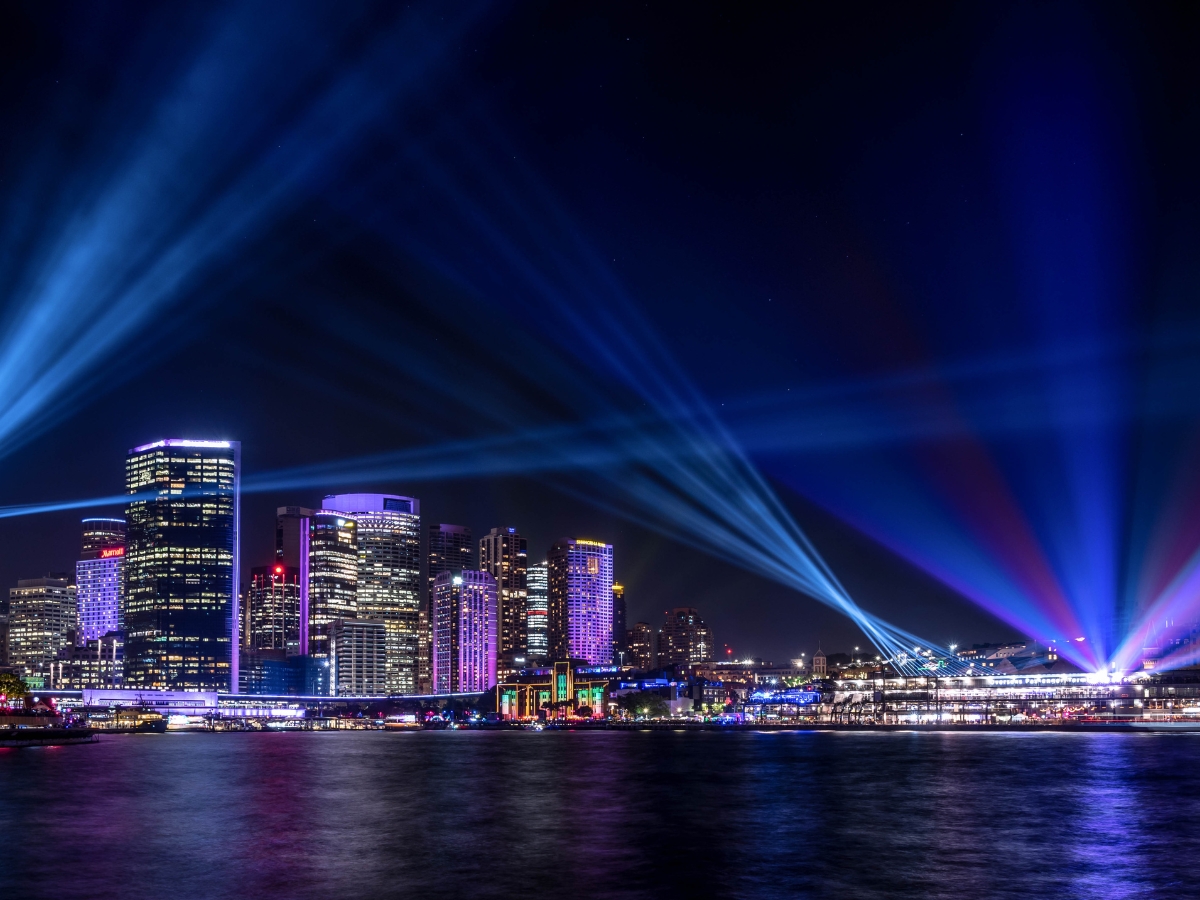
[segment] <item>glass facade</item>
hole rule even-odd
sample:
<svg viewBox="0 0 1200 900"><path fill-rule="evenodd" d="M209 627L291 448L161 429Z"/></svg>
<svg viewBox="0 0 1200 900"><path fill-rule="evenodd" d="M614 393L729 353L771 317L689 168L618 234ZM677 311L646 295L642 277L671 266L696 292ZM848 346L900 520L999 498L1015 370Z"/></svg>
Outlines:
<svg viewBox="0 0 1200 900"><path fill-rule="evenodd" d="M539 564L529 566L527 572L527 658L532 663L547 659L549 655L549 616L548 563L544 561Z"/></svg>
<svg viewBox="0 0 1200 900"><path fill-rule="evenodd" d="M83 647L89 640L97 640L122 628L121 615L124 604L124 559L126 548L125 520L104 518L83 519L81 558L76 565L77 634L75 643Z"/></svg>
<svg viewBox="0 0 1200 900"><path fill-rule="evenodd" d="M606 665L612 662L613 594L613 545L582 539L562 539L551 548L548 559L549 577L550 649L554 660L582 659L591 665Z"/></svg>
<svg viewBox="0 0 1200 900"><path fill-rule="evenodd" d="M481 539L479 547L479 569L491 573L498 585L500 660L501 674L506 675L526 664L528 638L527 633L527 542L511 527L493 529Z"/></svg>
<svg viewBox="0 0 1200 900"><path fill-rule="evenodd" d="M236 692L238 685L238 541L240 444L222 441L164 440L130 450L126 465L126 486L131 498L126 508L125 684L128 688Z"/></svg>
<svg viewBox="0 0 1200 900"><path fill-rule="evenodd" d="M613 646L613 662L619 665L628 664L628 639L626 627L627 611L624 585L613 583L613 618L612 622Z"/></svg>
<svg viewBox="0 0 1200 900"><path fill-rule="evenodd" d="M329 657L329 627L336 619L352 619L357 617L358 547L357 522L344 512L316 511L307 519L309 557L308 616L309 654L315 657Z"/></svg>
<svg viewBox="0 0 1200 900"><path fill-rule="evenodd" d="M434 582L439 575L446 572L452 573L475 569L471 528L464 526L443 523L429 525L426 550L425 593L421 603L421 616L418 670L418 691L423 693L432 690L432 676L431 667L434 620L432 605Z"/></svg>
<svg viewBox="0 0 1200 900"><path fill-rule="evenodd" d="M488 690L496 684L499 631L498 620L497 586L489 572L467 570L460 573L443 572L435 581L432 609L433 613L432 670L434 693L467 693Z"/></svg>
<svg viewBox="0 0 1200 900"><path fill-rule="evenodd" d="M357 523L358 545L357 616L382 622L386 633L386 694L413 694L417 689L419 647L420 531L419 501L415 498L380 494L345 494L325 497L323 507L353 515Z"/></svg>
<svg viewBox="0 0 1200 900"><path fill-rule="evenodd" d="M271 566L256 567L252 569L248 599L248 622L246 648L254 651L269 650L283 650L286 656L302 655L306 648L301 639L300 572L298 568L277 563Z"/></svg>

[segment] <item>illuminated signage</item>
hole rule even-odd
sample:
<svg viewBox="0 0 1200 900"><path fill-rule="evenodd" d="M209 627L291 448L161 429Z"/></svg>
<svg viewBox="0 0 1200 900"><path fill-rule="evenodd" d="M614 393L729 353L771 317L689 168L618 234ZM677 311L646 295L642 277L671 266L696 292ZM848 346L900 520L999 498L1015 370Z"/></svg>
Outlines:
<svg viewBox="0 0 1200 900"><path fill-rule="evenodd" d="M125 555L125 547L112 547L110 548L103 548L100 552L100 558L107 558L120 557Z"/></svg>

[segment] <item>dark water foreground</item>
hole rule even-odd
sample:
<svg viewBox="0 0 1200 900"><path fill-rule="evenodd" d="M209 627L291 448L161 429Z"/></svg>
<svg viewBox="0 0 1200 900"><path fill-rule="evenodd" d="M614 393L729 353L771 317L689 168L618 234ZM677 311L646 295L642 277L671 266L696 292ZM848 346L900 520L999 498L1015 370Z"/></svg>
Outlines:
<svg viewBox="0 0 1200 900"><path fill-rule="evenodd" d="M1200 897L1200 734L698 733L560 732L185 734L107 736L94 745L0 751L0 898L198 898L667 897L993 898Z"/></svg>

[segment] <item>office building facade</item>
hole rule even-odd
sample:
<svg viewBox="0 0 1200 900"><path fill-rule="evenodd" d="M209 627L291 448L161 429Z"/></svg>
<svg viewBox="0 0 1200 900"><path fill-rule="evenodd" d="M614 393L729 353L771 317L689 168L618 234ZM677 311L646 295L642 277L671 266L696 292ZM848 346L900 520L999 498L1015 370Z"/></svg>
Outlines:
<svg viewBox="0 0 1200 900"><path fill-rule="evenodd" d="M713 661L714 648L711 629L701 618L695 608L679 607L667 614L665 623L658 636L658 666L689 665Z"/></svg>
<svg viewBox="0 0 1200 900"><path fill-rule="evenodd" d="M49 667L47 687L55 689L121 688L123 675L123 640L119 631L111 631L100 637L89 639L81 645L69 644L59 650L58 657Z"/></svg>
<svg viewBox="0 0 1200 900"><path fill-rule="evenodd" d="M499 617L499 665L502 676L516 671L526 664L528 638L527 631L527 542L511 527L492 528L481 540L479 546L479 569L490 573L497 582Z"/></svg>
<svg viewBox="0 0 1200 900"><path fill-rule="evenodd" d="M232 441L171 440L156 441L130 450L126 465L126 489L131 498L126 508L125 684L129 688L236 692L240 618L238 589L240 444Z"/></svg>
<svg viewBox="0 0 1200 900"><path fill-rule="evenodd" d="M627 663L639 670L651 670L654 666L653 648L654 644L654 632L649 623L637 622L627 631L627 639L629 659Z"/></svg>
<svg viewBox="0 0 1200 900"><path fill-rule="evenodd" d="M309 596L310 552L310 519L315 510L297 506L277 507L275 564L297 571L299 608L298 612L300 633L299 637L300 655L308 655L310 646L309 623L310 619Z"/></svg>
<svg viewBox="0 0 1200 900"><path fill-rule="evenodd" d="M357 523L358 546L357 617L383 622L386 631L387 659L386 694L411 694L416 692L419 656L419 623L421 540L419 499L383 494L343 494L327 496L322 503L325 509L342 511L353 515Z"/></svg>
<svg viewBox="0 0 1200 900"><path fill-rule="evenodd" d="M44 686L48 681L51 664L56 661L60 650L74 642L76 615L75 588L66 577L47 577L18 580L18 586L9 590L9 665L17 669L19 674L33 685Z"/></svg>
<svg viewBox="0 0 1200 900"><path fill-rule="evenodd" d="M554 543L548 555L549 581L550 645L553 659L584 659L591 665L606 665L612 662L613 590L613 545L591 540L567 538Z"/></svg>
<svg viewBox="0 0 1200 900"><path fill-rule="evenodd" d="M308 533L308 621L309 655L326 659L329 655L329 628L336 619L357 619L358 547L357 521L345 512L317 510L307 517Z"/></svg>
<svg viewBox="0 0 1200 900"><path fill-rule="evenodd" d="M535 665L545 661L549 658L549 608L548 563L544 561L528 567L527 574L527 657L530 664Z"/></svg>
<svg viewBox="0 0 1200 900"><path fill-rule="evenodd" d="M126 529L124 519L100 518L83 519L81 556L76 565L77 630L76 643L82 646L91 640L97 640L122 629L121 615L124 604L124 577L126 542Z"/></svg>
<svg viewBox="0 0 1200 900"><path fill-rule="evenodd" d="M431 668L434 619L432 608L433 586L437 577L443 573L475 569L472 533L469 527L445 523L428 525L425 552L425 589L421 604L419 635L418 690L423 693L432 690L432 675Z"/></svg>
<svg viewBox="0 0 1200 900"><path fill-rule="evenodd" d="M628 640L626 624L627 611L624 585L617 583L613 583L613 624L612 628L613 640L613 662L619 665L628 664Z"/></svg>
<svg viewBox="0 0 1200 900"><path fill-rule="evenodd" d="M384 621L368 619L337 619L329 624L327 632L329 639L329 659L333 694L340 696L381 696L387 693L387 633Z"/></svg>
<svg viewBox="0 0 1200 900"><path fill-rule="evenodd" d="M247 599L247 629L245 648L254 651L277 650L284 652L285 656L303 655L307 649L302 637L301 594L300 569L278 563L252 568Z"/></svg>
<svg viewBox="0 0 1200 900"><path fill-rule="evenodd" d="M433 627L431 668L433 693L467 693L488 690L496 684L499 635L497 591L496 581L489 572L466 570L459 573L443 572L435 579L432 609Z"/></svg>

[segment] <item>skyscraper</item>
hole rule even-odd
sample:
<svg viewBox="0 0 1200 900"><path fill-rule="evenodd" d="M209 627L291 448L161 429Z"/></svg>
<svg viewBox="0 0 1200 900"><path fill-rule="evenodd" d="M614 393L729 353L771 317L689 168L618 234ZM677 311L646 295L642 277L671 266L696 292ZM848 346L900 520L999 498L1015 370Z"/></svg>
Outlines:
<svg viewBox="0 0 1200 900"><path fill-rule="evenodd" d="M432 690L432 679L431 666L434 617L432 610L433 587L436 577L444 572L455 572L474 569L471 531L469 527L444 523L429 525L426 552L425 590L421 603L419 634L418 691Z"/></svg>
<svg viewBox="0 0 1200 900"><path fill-rule="evenodd" d="M64 577L48 577L18 580L18 586L9 590L9 665L18 668L22 677L28 680L48 679L51 665L57 658L59 650L72 642L76 616L75 587Z"/></svg>
<svg viewBox="0 0 1200 900"><path fill-rule="evenodd" d="M549 604L548 581L548 563L544 561L538 564L529 566L527 572L527 655L530 663L537 664L549 658Z"/></svg>
<svg viewBox="0 0 1200 900"><path fill-rule="evenodd" d="M310 519L314 511L302 506L277 507L275 563L289 569L294 569L298 572L299 629L299 643L301 656L309 654L311 644L309 630L310 615L309 604L310 560Z"/></svg>
<svg viewBox="0 0 1200 900"><path fill-rule="evenodd" d="M307 517L309 562L308 585L308 627L310 656L325 658L329 655L329 625L337 619L352 619L357 617L358 541L356 520L344 512L317 510Z"/></svg>
<svg viewBox="0 0 1200 900"><path fill-rule="evenodd" d="M308 650L301 638L300 568L277 564L252 568L250 584L247 600L248 614L246 646L251 650L283 650L286 656L302 655Z"/></svg>
<svg viewBox="0 0 1200 900"><path fill-rule="evenodd" d="M653 642L654 632L650 625L644 622L637 622L628 630L629 664L640 670L650 670L653 666Z"/></svg>
<svg viewBox="0 0 1200 900"><path fill-rule="evenodd" d="M129 688L232 691L238 690L238 596L240 443L173 439L154 442L130 450L126 465L127 508L125 685Z"/></svg>
<svg viewBox="0 0 1200 900"><path fill-rule="evenodd" d="M613 590L613 545L589 540L564 538L553 545L549 553L549 604L551 653L554 659L583 659L592 665L604 665L612 662Z"/></svg>
<svg viewBox="0 0 1200 900"><path fill-rule="evenodd" d="M711 661L713 657L713 642L711 629L700 617L696 608L680 607L667 614L665 624L658 636L658 662L659 666L684 665Z"/></svg>
<svg viewBox="0 0 1200 900"><path fill-rule="evenodd" d="M338 509L353 515L358 525L358 567L357 600L358 618L382 621L386 631L386 693L409 694L416 692L419 651L420 547L419 499L381 494L344 494L326 496L322 505L327 509Z"/></svg>
<svg viewBox="0 0 1200 900"><path fill-rule="evenodd" d="M511 527L493 529L481 539L479 547L479 569L491 573L498 585L499 625L499 671L505 677L525 665L527 652L527 542Z"/></svg>
<svg viewBox="0 0 1200 900"><path fill-rule="evenodd" d="M467 570L460 573L443 572L435 579L432 609L433 614L432 669L434 693L464 693L488 690L495 685L497 677L498 625L497 585L489 572Z"/></svg>
<svg viewBox="0 0 1200 900"><path fill-rule="evenodd" d="M628 638L626 628L627 611L624 585L617 583L613 583L613 623L612 627L613 639L613 662L620 665L628 664Z"/></svg>
<svg viewBox="0 0 1200 900"><path fill-rule="evenodd" d="M428 525L427 572L427 598L432 598L434 582L437 576L445 572L457 572L474 569L474 549L472 543L472 535L470 527L443 523Z"/></svg>
<svg viewBox="0 0 1200 900"><path fill-rule="evenodd" d="M121 629L121 610L124 604L124 569L126 546L126 532L124 519L90 518L83 520L81 557L76 564L77 633L75 642L80 646Z"/></svg>

